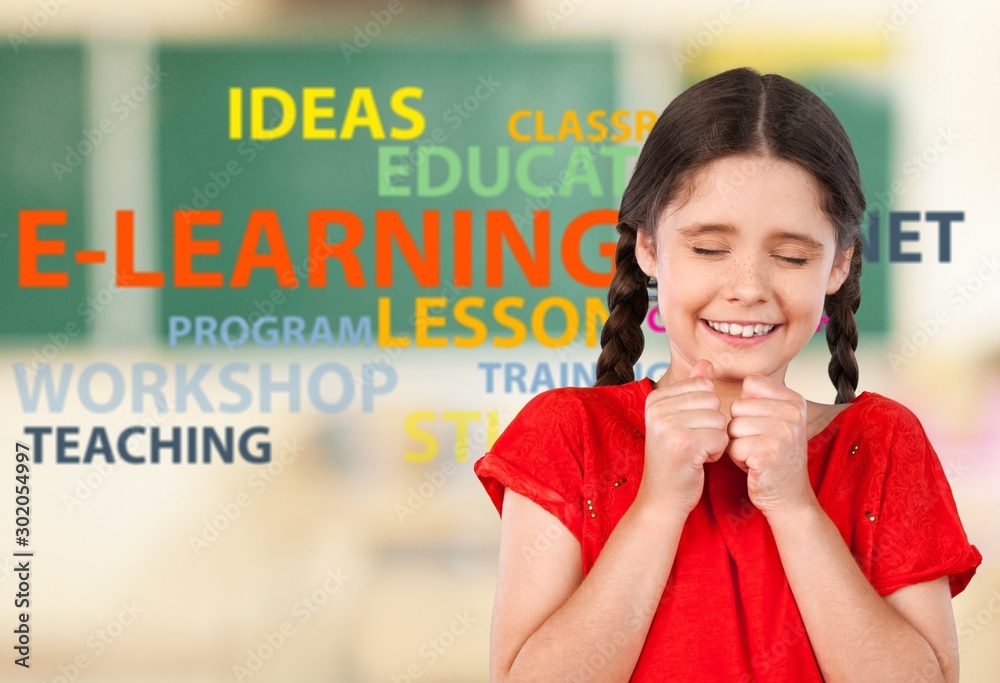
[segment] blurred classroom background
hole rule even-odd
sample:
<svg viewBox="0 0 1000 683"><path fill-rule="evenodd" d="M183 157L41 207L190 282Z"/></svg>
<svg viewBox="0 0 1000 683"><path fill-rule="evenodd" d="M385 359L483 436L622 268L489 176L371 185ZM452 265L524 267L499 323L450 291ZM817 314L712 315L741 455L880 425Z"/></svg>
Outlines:
<svg viewBox="0 0 1000 683"><path fill-rule="evenodd" d="M274 278L256 277L241 289L115 288L112 265L66 263L69 288L27 290L17 287L18 212L25 209L66 209L66 249L115 249L115 211L134 209L137 269L169 269L173 210L200 204L222 211L225 229L241 233L253 209L275 209L297 262L304 253L309 210L346 207L369 223L376 209L392 209L417 226L424 210L469 211L479 220L488 209L523 213L540 203L515 186L497 197L480 196L465 185L438 199L377 197L375 145L370 138L328 144L294 135L253 148L227 137L229 87L372 87L381 98L407 84L424 87L428 129L441 128L450 149L512 147L506 121L513 110L660 110L687 85L726 68L745 64L804 82L836 110L856 146L871 211L879 211L879 258L865 265L859 342L860 387L901 401L920 417L949 477L968 535L986 559L968 588L953 601L960 639L963 682L995 681L1000 670L1000 534L996 529L1000 475L1000 288L995 273L1000 244L994 192L1000 99L990 85L1000 63L1000 48L987 29L1000 19L1000 7L973 2L849 1L825 6L743 0L701 3L576 0L330 2L323 0L181 0L134 3L121 0L7 0L0 10L0 349L4 443L22 439L25 424L105 426L112 435L131 425L269 425L275 450L270 465L38 465L33 468L32 670L2 676L15 681L267 682L486 681L489 629L499 538L499 518L471 470L474 461L532 393L487 389L485 364L517 362L529 368L593 363L599 351L578 339L561 349L542 346L386 350L373 347L212 349L167 343L170 315L250 315L277 290ZM357 373L367 362L390 368L396 386L364 410L360 381L348 406L334 415L279 399L273 408L238 412L127 410L96 415L72 393L63 409L26 414L12 367L45 359L60 367L111 364L127 375L138 365L247 364L251 386L265 365L281 377L296 363L304 377L332 360ZM287 292L280 315L375 316L379 297L391 294L399 331L406 331L414 296L439 296L402 271L391 289L303 288ZM618 208L611 167L599 167L601 191L546 198L555 244L568 221L586 211ZM563 296L577 304L606 292L570 279L555 256L551 286L537 289L511 268L503 292L535 305L547 296ZM825 345L818 337L789 368L788 385L814 401L832 402ZM902 229L916 233L902 248L920 259L890 262L888 212L914 212ZM12 625L15 577L8 558L0 567L1 620ZM666 360L666 343L649 329L644 369ZM559 143L542 174L555 179L574 147ZM964 212L946 236L927 212ZM476 272L474 285L458 295L497 298ZM430 445L439 452L425 463L406 458ZM224 390L214 373L204 384L210 397ZM220 262L232 264L237 245L228 242ZM590 236L586 253L596 256L598 237ZM423 441L405 426L417 419ZM370 267L370 243L358 251Z"/></svg>

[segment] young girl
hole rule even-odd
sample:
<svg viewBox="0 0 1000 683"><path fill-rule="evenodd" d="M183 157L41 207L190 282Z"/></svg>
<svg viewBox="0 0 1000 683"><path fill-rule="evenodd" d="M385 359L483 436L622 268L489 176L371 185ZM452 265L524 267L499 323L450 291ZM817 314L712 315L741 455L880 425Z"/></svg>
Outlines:
<svg viewBox="0 0 1000 683"><path fill-rule="evenodd" d="M983 557L968 540L937 456L916 416L903 405L872 391L855 395L858 380L856 311L859 305L864 200L857 162L843 127L825 104L805 88L783 77L742 67L692 85L666 108L646 141L620 207L616 264L595 387L546 391L529 402L474 468L502 516L499 576L493 617L490 668L492 681L958 681L958 646L950 599L966 587ZM816 330L825 307L831 375L837 394L833 405L811 402L783 384L787 367ZM648 292L655 292L670 348L669 370L656 382L634 379L633 368L643 349L642 322L648 311Z"/></svg>

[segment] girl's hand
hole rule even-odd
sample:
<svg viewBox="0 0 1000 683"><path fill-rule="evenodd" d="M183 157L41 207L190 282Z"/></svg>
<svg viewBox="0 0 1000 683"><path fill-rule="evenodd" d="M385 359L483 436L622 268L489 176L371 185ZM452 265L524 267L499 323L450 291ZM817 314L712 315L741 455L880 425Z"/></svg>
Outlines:
<svg viewBox="0 0 1000 683"><path fill-rule="evenodd" d="M817 502L808 471L807 414L806 401L802 396L779 383L761 375L750 375L744 378L741 398L734 400L730 407L731 418L726 430L731 440L727 451L734 463L748 474L748 493L751 501L765 516L776 511L796 508Z"/></svg>
<svg viewBox="0 0 1000 683"><path fill-rule="evenodd" d="M653 390L647 398L645 413L646 430L644 471L637 496L637 503L680 514L685 519L701 498L704 485L704 462L719 460L729 442L726 432L726 417L721 411L721 401L715 391L713 366L706 360L698 360L689 378Z"/></svg>

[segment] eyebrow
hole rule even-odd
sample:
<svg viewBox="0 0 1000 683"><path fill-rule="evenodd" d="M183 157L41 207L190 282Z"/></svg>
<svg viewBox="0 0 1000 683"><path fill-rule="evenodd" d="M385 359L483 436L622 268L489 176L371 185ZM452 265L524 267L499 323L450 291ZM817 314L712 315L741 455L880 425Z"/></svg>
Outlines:
<svg viewBox="0 0 1000 683"><path fill-rule="evenodd" d="M824 244L805 234L789 231L780 231L773 234L774 238L786 240L792 240L800 242L806 246L820 250L824 249Z"/></svg>
<svg viewBox="0 0 1000 683"><path fill-rule="evenodd" d="M732 234L736 232L734 228L729 224L709 223L697 223L678 229L678 232L687 236L693 236L710 233L719 232Z"/></svg>
<svg viewBox="0 0 1000 683"><path fill-rule="evenodd" d="M733 234L737 231L732 225L723 223L697 223L678 229L678 232L686 236L694 236L712 233L718 233ZM797 241L808 247L816 249L823 249L824 245L806 234L787 230L783 230L770 234L772 238Z"/></svg>

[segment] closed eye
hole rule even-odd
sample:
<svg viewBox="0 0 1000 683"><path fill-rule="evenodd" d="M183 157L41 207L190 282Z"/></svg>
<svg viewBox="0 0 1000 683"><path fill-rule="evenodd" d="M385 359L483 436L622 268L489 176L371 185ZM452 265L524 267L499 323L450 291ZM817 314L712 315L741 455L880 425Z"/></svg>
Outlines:
<svg viewBox="0 0 1000 683"><path fill-rule="evenodd" d="M716 255L720 254L725 253L724 250L714 250L706 249L699 247L692 247L692 249L696 254L703 255Z"/></svg>
<svg viewBox="0 0 1000 683"><path fill-rule="evenodd" d="M804 258L800 258L783 256L780 255L775 257L790 264L799 266L803 266L807 263L808 259Z"/></svg>

